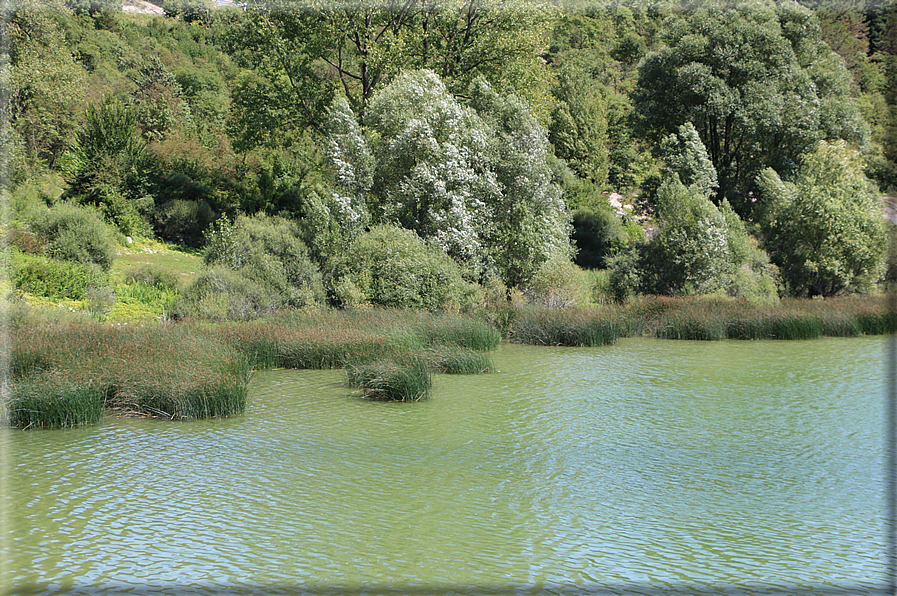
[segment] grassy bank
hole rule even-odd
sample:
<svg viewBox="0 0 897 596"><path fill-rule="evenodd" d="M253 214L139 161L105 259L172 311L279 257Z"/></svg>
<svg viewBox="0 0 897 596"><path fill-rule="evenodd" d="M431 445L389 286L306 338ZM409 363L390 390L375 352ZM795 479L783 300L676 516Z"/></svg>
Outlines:
<svg viewBox="0 0 897 596"><path fill-rule="evenodd" d="M511 317L507 330L508 336L521 343L540 345L593 346L614 343L619 337L646 336L667 339L696 340L812 339L824 336L852 336L888 334L897 331L897 314L890 312L886 297L848 297L819 300L787 299L773 305L756 305L745 300L725 298L688 298L644 297L623 305L609 305L588 309L521 309Z"/></svg>
<svg viewBox="0 0 897 596"><path fill-rule="evenodd" d="M418 400L427 395L431 385L431 373L478 373L492 370L491 358L483 352L496 348L502 336L488 324L473 318L406 311L319 311L283 313L252 322L219 324L199 322L134 325L108 325L53 312L34 317L17 313L5 338L4 353L8 353L11 388L6 414L10 425L25 428L67 427L96 422L109 410L119 413L185 419L235 415L243 412L251 369L289 368L300 369L345 368L349 385L371 399Z"/></svg>
<svg viewBox="0 0 897 596"><path fill-rule="evenodd" d="M482 318L401 310L325 310L281 312L255 321L238 323L191 322L120 325L101 324L62 309L38 314L16 311L9 318L9 332L3 339L3 354L9 354L10 391L5 415L9 424L23 428L65 427L96 422L110 410L118 413L184 419L234 415L243 412L251 370L278 368L310 369L345 368L347 384L366 398L415 401L429 394L433 372L473 374L494 370L488 351L498 346L502 335ZM754 339L809 339L825 336L855 336L897 332L897 314L889 312L886 298L844 298L825 300L785 300L774 306L755 305L743 300L650 297L634 300L625 305L560 309L516 308L504 312L505 335L516 342L539 345L592 346L612 344L620 337L639 336L691 340Z"/></svg>
<svg viewBox="0 0 897 596"><path fill-rule="evenodd" d="M9 375L12 382L7 407L9 425L26 428L66 427L97 422L108 409L126 414L147 415L176 419L188 419L240 414L245 406L249 369L246 357L223 341L185 326L160 325L142 326L111 326L94 324L63 324L13 328L4 339L9 355Z"/></svg>

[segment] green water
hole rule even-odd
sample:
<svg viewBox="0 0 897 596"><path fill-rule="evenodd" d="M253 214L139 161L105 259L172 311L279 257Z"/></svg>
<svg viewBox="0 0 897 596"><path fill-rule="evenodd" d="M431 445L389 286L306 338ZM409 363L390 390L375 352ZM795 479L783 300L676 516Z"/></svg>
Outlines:
<svg viewBox="0 0 897 596"><path fill-rule="evenodd" d="M411 404L364 402L342 385L342 371L271 371L255 374L245 416L187 423L109 418L100 425L72 430L27 432L3 428L2 583L7 594L303 594L477 594L880 594L885 581L884 446L885 338L856 338L790 342L680 342L634 338L603 348L546 348L504 345L494 354L498 373L476 376L437 376L431 400Z"/></svg>

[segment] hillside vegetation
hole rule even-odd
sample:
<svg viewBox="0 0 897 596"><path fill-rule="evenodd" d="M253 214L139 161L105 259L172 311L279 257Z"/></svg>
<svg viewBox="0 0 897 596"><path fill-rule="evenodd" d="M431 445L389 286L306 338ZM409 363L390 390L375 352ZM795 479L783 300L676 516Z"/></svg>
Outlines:
<svg viewBox="0 0 897 596"><path fill-rule="evenodd" d="M879 293L886 279L886 225L880 197L896 194L897 6L880 0L829 2L774 0L679 3L608 0L457 0L335 3L306 0L257 0L244 7L194 0L154 1L163 14L139 14L113 0L16 0L6 20L10 87L4 127L8 297L11 302L86 313L96 320L116 323L154 319L248 320L278 311L317 308L408 307L432 311L488 312L498 325L507 306L575 307L631 300L640 295L737 297L761 306L784 298Z"/></svg>

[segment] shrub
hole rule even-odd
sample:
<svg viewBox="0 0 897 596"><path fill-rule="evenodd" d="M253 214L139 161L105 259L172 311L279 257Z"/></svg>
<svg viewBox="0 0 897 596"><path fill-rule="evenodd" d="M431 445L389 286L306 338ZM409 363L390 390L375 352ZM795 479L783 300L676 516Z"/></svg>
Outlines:
<svg viewBox="0 0 897 596"><path fill-rule="evenodd" d="M115 257L115 246L108 228L97 213L89 208L61 202L31 223L32 229L47 242L48 253L56 258L86 264L95 264L106 270L110 269Z"/></svg>
<svg viewBox="0 0 897 596"><path fill-rule="evenodd" d="M295 222L278 217L271 217L260 213L252 217L241 216L232 224L224 218L218 220L215 225L206 235L208 243L204 256L206 265L224 267L239 272L241 276L259 286L266 287L273 294L279 294L281 306L301 307L315 304L324 301L324 291L320 273L310 258L306 246L301 239L301 231Z"/></svg>
<svg viewBox="0 0 897 596"><path fill-rule="evenodd" d="M627 233L619 216L609 209L592 210L588 209L579 209L573 213L573 232L571 237L578 250L575 259L576 264L587 269L595 269L607 266L606 259L618 251L625 245L627 238Z"/></svg>
<svg viewBox="0 0 897 596"><path fill-rule="evenodd" d="M151 237L151 227L137 207L148 201L151 205L153 200L150 196L136 200L129 200L113 189L104 189L99 204L99 211L108 223L115 226L123 235L138 237Z"/></svg>
<svg viewBox="0 0 897 596"><path fill-rule="evenodd" d="M111 310L116 300L115 294L110 287L104 286L91 285L86 288L86 298L88 302L87 308L90 313L95 314L108 314Z"/></svg>
<svg viewBox="0 0 897 596"><path fill-rule="evenodd" d="M45 254L47 250L46 241L41 238L34 233L16 228L9 229L8 242L9 246L13 247L24 253L37 255L41 255Z"/></svg>
<svg viewBox="0 0 897 596"><path fill-rule="evenodd" d="M215 220L215 214L207 202L203 200L187 200L177 199L166 202L157 208L154 215L155 232L163 239L190 246L199 246L203 240L203 234Z"/></svg>
<svg viewBox="0 0 897 596"><path fill-rule="evenodd" d="M587 274L576 265L564 259L555 257L543 264L528 284L526 293L532 302L547 308L559 308L575 306L586 306L590 301L590 283Z"/></svg>
<svg viewBox="0 0 897 596"><path fill-rule="evenodd" d="M141 283L150 286L156 286L174 290L178 288L178 278L177 274L159 265L145 264L127 273L124 280L128 283Z"/></svg>
<svg viewBox="0 0 897 596"><path fill-rule="evenodd" d="M242 271L235 271L224 268L213 268L199 275L193 283L184 290L172 309L172 315L178 318L192 318L220 320L243 320L256 318L267 312L277 310L285 305L284 297L275 288L246 276Z"/></svg>
<svg viewBox="0 0 897 596"><path fill-rule="evenodd" d="M16 288L32 295L56 299L84 300L86 296L86 291L89 286L106 286L106 275L95 266L30 256L13 253L11 277Z"/></svg>
<svg viewBox="0 0 897 596"><path fill-rule="evenodd" d="M349 251L354 258L350 265L350 277L371 303L391 307L419 308L431 311L442 309L461 301L466 285L455 262L438 248L423 241L413 232L396 226L375 226L353 243Z"/></svg>

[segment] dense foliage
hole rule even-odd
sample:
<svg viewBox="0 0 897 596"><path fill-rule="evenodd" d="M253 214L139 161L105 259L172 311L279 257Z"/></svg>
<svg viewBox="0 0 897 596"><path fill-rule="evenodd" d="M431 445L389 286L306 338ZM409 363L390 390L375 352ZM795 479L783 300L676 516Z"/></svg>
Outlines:
<svg viewBox="0 0 897 596"><path fill-rule="evenodd" d="M257 0L243 7L198 0L165 1L165 16L125 14L113 0L16 0L5 24L9 50L7 125L2 128L11 201L7 239L16 289L29 295L87 296L87 288L69 288L59 280L67 273L90 285L97 304L118 246L149 237L205 251L205 268L175 287L164 288L166 309L182 317L251 318L276 310L329 304L349 308L374 304L439 309L467 309L529 302L555 307L582 305L646 293L731 295L765 303L784 295L807 296L876 291L885 280L882 195L896 193L897 9L894 3L743 0L652 6L636 1L452 0L338 4L313 0Z"/></svg>

